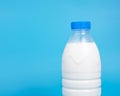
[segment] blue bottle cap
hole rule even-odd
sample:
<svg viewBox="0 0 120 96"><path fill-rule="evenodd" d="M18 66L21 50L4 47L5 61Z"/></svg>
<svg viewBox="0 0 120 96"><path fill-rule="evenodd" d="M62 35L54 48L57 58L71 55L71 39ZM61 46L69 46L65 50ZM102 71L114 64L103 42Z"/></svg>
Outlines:
<svg viewBox="0 0 120 96"><path fill-rule="evenodd" d="M79 30L80 29L90 29L91 25L90 27L91 24L90 21L79 21L75 22L71 22L71 29Z"/></svg>

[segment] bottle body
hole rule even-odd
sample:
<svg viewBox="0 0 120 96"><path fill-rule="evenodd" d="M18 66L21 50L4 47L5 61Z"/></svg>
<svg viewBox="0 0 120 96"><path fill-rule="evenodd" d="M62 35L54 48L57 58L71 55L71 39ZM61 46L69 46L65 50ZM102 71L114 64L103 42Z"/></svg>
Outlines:
<svg viewBox="0 0 120 96"><path fill-rule="evenodd" d="M100 80L101 74L101 64L99 52L97 47L95 43L92 39L89 33L84 30L78 30L74 32L71 38L67 44L66 45L63 53L62 60L62 78L63 76L62 82L63 86L62 93L63 91L63 96L100 96L101 94L101 78Z"/></svg>

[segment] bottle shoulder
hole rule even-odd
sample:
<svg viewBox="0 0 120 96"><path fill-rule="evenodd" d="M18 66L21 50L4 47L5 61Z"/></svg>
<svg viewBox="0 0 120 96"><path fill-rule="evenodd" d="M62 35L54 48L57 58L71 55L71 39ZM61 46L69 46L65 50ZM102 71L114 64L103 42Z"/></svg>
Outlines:
<svg viewBox="0 0 120 96"><path fill-rule="evenodd" d="M63 54L63 58L66 57L70 56L75 57L76 57L80 58L81 56L84 57L94 56L95 58L99 58L100 56L99 55L99 51L97 46L95 42L68 42L65 47L64 50Z"/></svg>

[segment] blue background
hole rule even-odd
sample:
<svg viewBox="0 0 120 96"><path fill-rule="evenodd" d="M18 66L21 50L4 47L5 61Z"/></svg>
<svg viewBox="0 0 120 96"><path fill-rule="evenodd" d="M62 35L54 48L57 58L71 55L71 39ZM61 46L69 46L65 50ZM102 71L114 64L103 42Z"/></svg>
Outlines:
<svg viewBox="0 0 120 96"><path fill-rule="evenodd" d="M62 96L61 89L61 58L64 47L68 39L71 34L70 26L70 22L73 21L88 20L92 22L92 26L91 33L93 37L97 44L100 51L102 63L102 96L120 96L120 0L0 0L0 96Z"/></svg>

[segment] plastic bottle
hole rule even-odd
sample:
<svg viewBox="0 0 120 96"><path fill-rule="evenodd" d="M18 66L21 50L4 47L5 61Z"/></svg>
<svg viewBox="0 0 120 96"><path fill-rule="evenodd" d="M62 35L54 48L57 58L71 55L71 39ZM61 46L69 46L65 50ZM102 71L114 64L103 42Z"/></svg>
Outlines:
<svg viewBox="0 0 120 96"><path fill-rule="evenodd" d="M62 58L62 86L63 84L62 92L63 96L101 96L101 62L99 52L97 47L90 34L90 30L91 26L89 21L81 21L79 22L72 22L71 24L71 28L73 32L72 36L71 37L65 47Z"/></svg>

